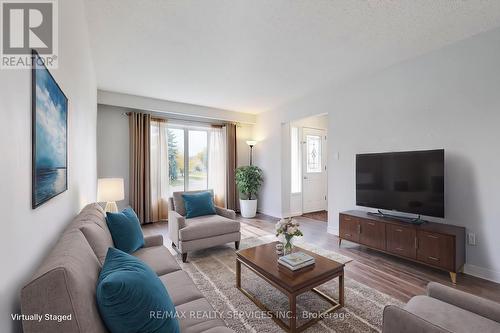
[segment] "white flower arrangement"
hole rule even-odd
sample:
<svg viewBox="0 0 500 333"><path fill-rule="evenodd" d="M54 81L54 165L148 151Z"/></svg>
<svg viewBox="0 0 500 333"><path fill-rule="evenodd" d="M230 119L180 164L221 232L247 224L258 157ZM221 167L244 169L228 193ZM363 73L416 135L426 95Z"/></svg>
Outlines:
<svg viewBox="0 0 500 333"><path fill-rule="evenodd" d="M292 237L297 236L303 236L303 234L300 230L299 228L299 224L296 220L289 218L285 219L283 219L278 222L277 223L275 227L276 231L276 236L284 235L283 236L287 239L287 243Z"/></svg>

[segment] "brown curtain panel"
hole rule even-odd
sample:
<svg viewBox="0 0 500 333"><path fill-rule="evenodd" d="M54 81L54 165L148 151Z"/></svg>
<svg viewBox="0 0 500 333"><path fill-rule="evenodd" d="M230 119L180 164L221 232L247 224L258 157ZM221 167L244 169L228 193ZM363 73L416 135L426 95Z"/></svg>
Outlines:
<svg viewBox="0 0 500 333"><path fill-rule="evenodd" d="M129 113L129 119L130 141L130 186L129 190L130 204L137 214L142 224L151 222L151 200L150 177L150 135L151 115L139 113Z"/></svg>
<svg viewBox="0 0 500 333"><path fill-rule="evenodd" d="M236 134L236 130L237 126L234 124L226 124L227 146L227 187L226 196L227 208L234 210L239 210L238 194L237 191L235 179L235 170L237 166L237 155Z"/></svg>

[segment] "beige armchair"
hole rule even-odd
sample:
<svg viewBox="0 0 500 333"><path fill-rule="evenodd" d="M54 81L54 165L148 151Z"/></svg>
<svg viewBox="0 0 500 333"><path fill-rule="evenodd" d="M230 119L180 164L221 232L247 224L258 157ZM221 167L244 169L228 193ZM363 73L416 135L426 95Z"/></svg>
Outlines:
<svg viewBox="0 0 500 333"><path fill-rule="evenodd" d="M433 282L430 282L427 287L427 295L414 296L403 308L393 305L385 306L383 320L383 333L430 333L473 332L489 333L500 332L500 304L456 289Z"/></svg>
<svg viewBox="0 0 500 333"><path fill-rule="evenodd" d="M203 191L188 191L186 192L174 192L173 197L169 198L168 226L170 239L175 250L182 255L183 262L187 262L187 256L188 252L194 251L228 243L235 242L235 248L238 249L241 237L240 230L240 224L236 219L235 211L219 207L216 207L216 215L209 215L192 218L185 218L186 215L182 193L197 193Z"/></svg>

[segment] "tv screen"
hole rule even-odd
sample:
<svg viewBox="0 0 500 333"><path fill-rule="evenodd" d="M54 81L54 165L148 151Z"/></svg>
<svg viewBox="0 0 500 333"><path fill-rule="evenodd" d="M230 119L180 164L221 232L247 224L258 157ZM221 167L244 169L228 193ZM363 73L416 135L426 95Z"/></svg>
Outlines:
<svg viewBox="0 0 500 333"><path fill-rule="evenodd" d="M409 213L443 218L445 213L444 204L444 150L430 150L424 151L360 154L356 155L356 202L358 206L362 206L387 210L392 210Z"/></svg>

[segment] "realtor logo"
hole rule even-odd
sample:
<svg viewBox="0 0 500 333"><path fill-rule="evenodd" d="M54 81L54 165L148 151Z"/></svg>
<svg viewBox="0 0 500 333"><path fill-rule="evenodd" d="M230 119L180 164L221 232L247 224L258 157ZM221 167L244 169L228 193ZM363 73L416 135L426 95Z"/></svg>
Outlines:
<svg viewBox="0 0 500 333"><path fill-rule="evenodd" d="M57 55L58 45L57 4L56 0L33 0L29 1L11 0L0 0L2 21L1 28L1 68L4 69L12 68L16 69L23 68L31 68L32 60L32 49L36 49L47 68L53 68L57 67Z"/></svg>

